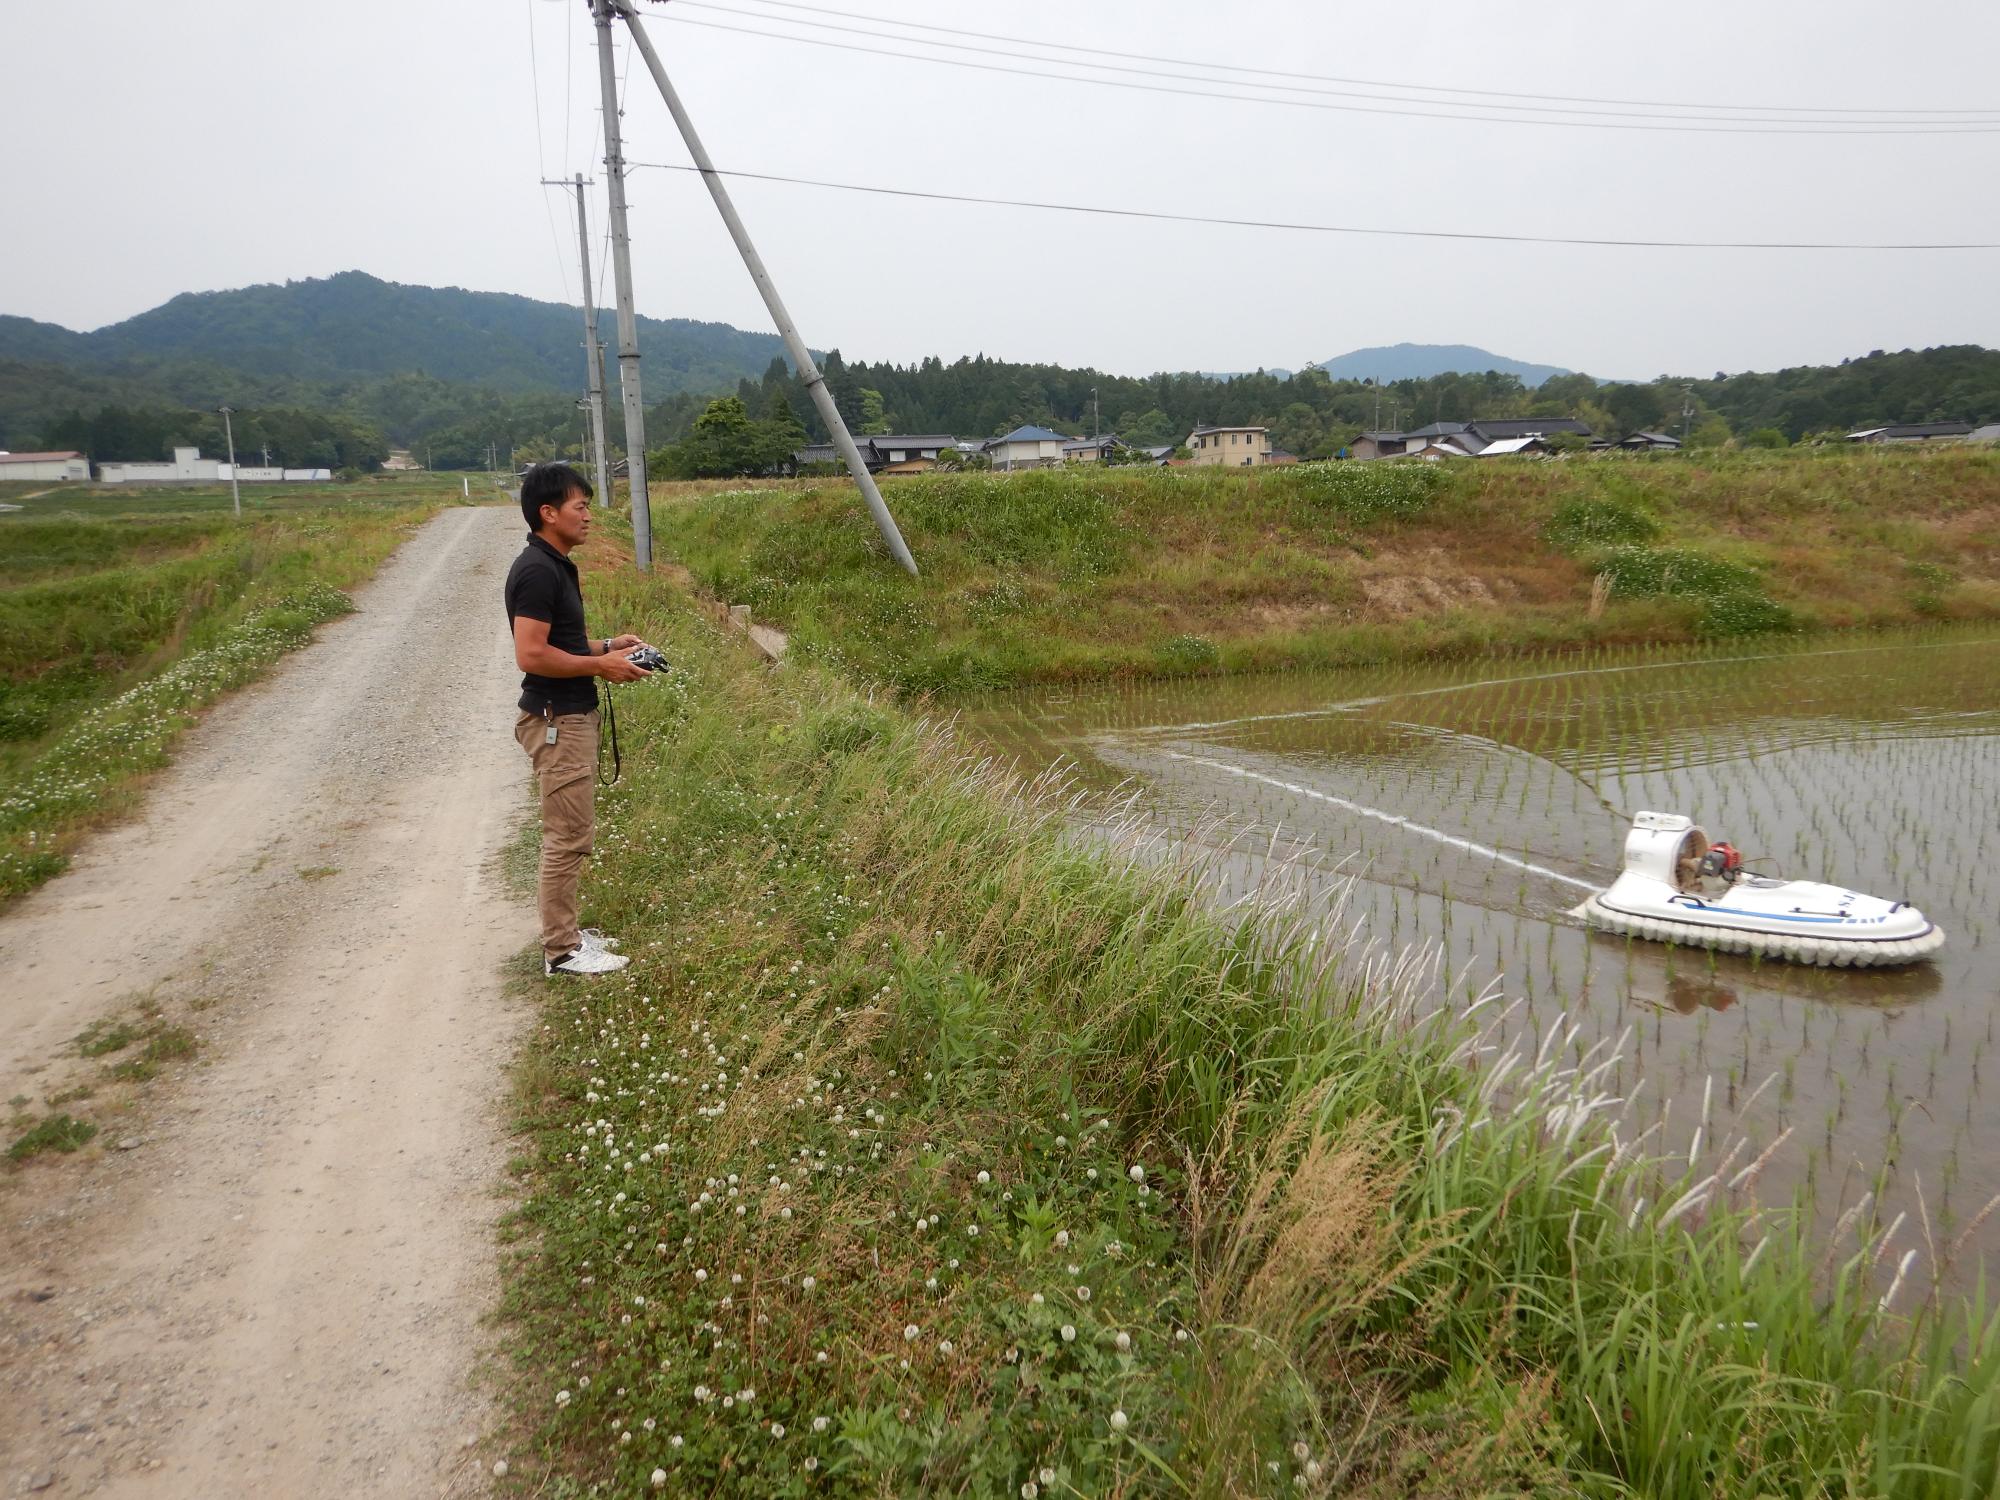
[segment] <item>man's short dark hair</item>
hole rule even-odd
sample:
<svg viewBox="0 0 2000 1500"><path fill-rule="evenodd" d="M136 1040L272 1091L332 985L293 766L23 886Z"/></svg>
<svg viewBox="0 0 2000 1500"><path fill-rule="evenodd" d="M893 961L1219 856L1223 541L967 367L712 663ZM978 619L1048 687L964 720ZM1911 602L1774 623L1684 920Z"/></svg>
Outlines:
<svg viewBox="0 0 2000 1500"><path fill-rule="evenodd" d="M583 473L567 463L545 462L532 467L522 480L520 495L522 513L530 531L540 531L542 524L540 512L543 505L560 508L572 492L580 492L587 500L593 496L593 487Z"/></svg>

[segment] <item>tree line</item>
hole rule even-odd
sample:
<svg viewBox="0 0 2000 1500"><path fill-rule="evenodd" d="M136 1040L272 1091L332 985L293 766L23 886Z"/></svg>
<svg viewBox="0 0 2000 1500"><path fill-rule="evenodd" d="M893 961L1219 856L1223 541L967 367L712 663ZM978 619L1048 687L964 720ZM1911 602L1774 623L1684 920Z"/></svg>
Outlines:
<svg viewBox="0 0 2000 1500"><path fill-rule="evenodd" d="M1786 442L1881 423L2000 420L2000 352L1976 346L1946 346L1923 351L1877 352L1832 366L1608 384L1582 373L1557 376L1532 389L1509 373L1461 372L1387 382L1333 379L1314 367L1284 376L1261 372L1219 379L1186 372L1123 377L1092 370L966 357L948 364L934 357L913 365L847 363L836 350L823 363L828 389L849 428L987 438L1028 423L1080 435L1099 428L1143 447L1178 442L1201 424L1251 424L1269 427L1275 445L1304 457L1330 457L1368 430L1408 430L1436 421L1538 416L1578 418L1600 436L1619 437L1640 430L1670 430L1700 445L1774 434ZM775 412L778 396L815 442L827 436L796 375L775 359L760 381L740 380L736 395L750 414Z"/></svg>
<svg viewBox="0 0 2000 1500"><path fill-rule="evenodd" d="M1880 423L2000 420L2000 352L1970 345L1875 353L1834 365L1605 385L1586 374L1561 375L1531 389L1512 374L1469 372L1383 382L1335 380L1313 367L1287 376L1261 372L1219 379L1189 372L1134 377L976 356L904 365L847 361L835 350L822 369L834 403L855 433L931 432L978 440L1030 423L1072 434L1114 433L1133 446L1174 445L1201 423L1265 425L1275 445L1308 459L1336 455L1362 431L1499 417L1574 416L1605 437L1663 429L1700 446L1730 442L1774 445ZM237 428L240 453L271 442L275 462L373 468L394 444L439 470L582 455L586 419L571 395L502 392L413 372L318 388L191 366L178 372L177 387L244 407ZM211 410L153 398L144 381L0 362L0 448L79 448L98 460L160 458L177 441L220 452L220 423ZM772 358L760 379L739 379L731 406L709 415L715 393L677 392L647 408L651 468L664 474L766 472L800 446L829 439L801 381L782 359ZM624 449L622 411L614 388L606 408L612 443Z"/></svg>

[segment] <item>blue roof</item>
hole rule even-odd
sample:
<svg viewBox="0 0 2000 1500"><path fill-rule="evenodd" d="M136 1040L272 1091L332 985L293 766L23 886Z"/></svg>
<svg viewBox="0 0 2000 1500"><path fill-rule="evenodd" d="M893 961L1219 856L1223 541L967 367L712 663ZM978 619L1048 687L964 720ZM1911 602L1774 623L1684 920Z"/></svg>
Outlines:
<svg viewBox="0 0 2000 1500"><path fill-rule="evenodd" d="M997 443L1012 442L1034 442L1053 441L1058 443L1068 441L1063 435L1038 426L1024 425L992 441Z"/></svg>

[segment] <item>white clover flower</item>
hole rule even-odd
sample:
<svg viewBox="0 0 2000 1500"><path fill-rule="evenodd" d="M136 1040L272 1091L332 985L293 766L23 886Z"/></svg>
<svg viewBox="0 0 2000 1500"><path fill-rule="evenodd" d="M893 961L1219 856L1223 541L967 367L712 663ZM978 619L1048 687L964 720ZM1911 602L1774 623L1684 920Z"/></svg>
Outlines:
<svg viewBox="0 0 2000 1500"><path fill-rule="evenodd" d="M1086 1169L1086 1175L1089 1180L1094 1182L1098 1179L1099 1175L1097 1168L1092 1167Z"/></svg>
<svg viewBox="0 0 2000 1500"><path fill-rule="evenodd" d="M1054 1239L1054 1243L1057 1248L1067 1248L1070 1242L1070 1236L1068 1230L1057 1230Z"/></svg>
<svg viewBox="0 0 2000 1500"><path fill-rule="evenodd" d="M1115 1336L1114 1343L1119 1352L1124 1353L1129 1352L1131 1345L1131 1339L1128 1332L1121 1330Z"/></svg>
<svg viewBox="0 0 2000 1500"><path fill-rule="evenodd" d="M676 1450L682 1448L684 1441L683 1436L676 1434L669 1438L670 1447Z"/></svg>
<svg viewBox="0 0 2000 1500"><path fill-rule="evenodd" d="M1045 1304L1045 1295L1039 1291L1031 1294L1031 1304L1038 1306Z"/></svg>
<svg viewBox="0 0 2000 1500"><path fill-rule="evenodd" d="M556 1393L555 1401L559 1408L565 1406L571 1401L571 1393L566 1389L561 1389Z"/></svg>
<svg viewBox="0 0 2000 1500"><path fill-rule="evenodd" d="M773 1439L783 1439L786 1435L786 1429L782 1423L773 1422L770 1427L770 1433Z"/></svg>
<svg viewBox="0 0 2000 1500"><path fill-rule="evenodd" d="M1126 1413L1122 1409L1113 1411L1110 1417L1110 1424L1114 1431L1124 1432L1129 1424L1129 1419Z"/></svg>
<svg viewBox="0 0 2000 1500"><path fill-rule="evenodd" d="M1179 1343L1183 1343L1187 1341L1189 1337L1189 1332L1185 1328L1175 1329L1174 1336L1175 1341Z"/></svg>
<svg viewBox="0 0 2000 1500"><path fill-rule="evenodd" d="M505 1478L509 1471L509 1465L505 1459L495 1461L492 1467L492 1472L495 1478Z"/></svg>
<svg viewBox="0 0 2000 1500"><path fill-rule="evenodd" d="M1042 1484L1046 1485L1053 1484L1056 1476L1054 1470L1048 1467L1042 1467L1037 1476Z"/></svg>
<svg viewBox="0 0 2000 1500"><path fill-rule="evenodd" d="M823 1365L828 1363L830 1357L828 1352L824 1350L816 1351L815 1359L816 1363Z"/></svg>
<svg viewBox="0 0 2000 1500"><path fill-rule="evenodd" d="M977 1173L976 1181L981 1185L988 1185L991 1181L990 1171L982 1170Z"/></svg>
<svg viewBox="0 0 2000 1500"><path fill-rule="evenodd" d="M668 1477L664 1469L657 1468L651 1472L650 1480L651 1486L656 1489L664 1488Z"/></svg>
<svg viewBox="0 0 2000 1500"><path fill-rule="evenodd" d="M1020 1494L1023 1500L1037 1500L1039 1493L1039 1487L1033 1480L1023 1482L1020 1488Z"/></svg>
<svg viewBox="0 0 2000 1500"><path fill-rule="evenodd" d="M810 1293L815 1290L817 1285L816 1278L811 1275L806 1275L802 1279L800 1284L803 1291Z"/></svg>
<svg viewBox="0 0 2000 1500"><path fill-rule="evenodd" d="M1139 1164L1133 1164L1127 1171L1128 1178L1135 1183L1144 1183L1146 1175L1144 1167Z"/></svg>
<svg viewBox="0 0 2000 1500"><path fill-rule="evenodd" d="M694 1279L699 1283L705 1282L708 1278L708 1272L704 1269L696 1269L694 1273Z"/></svg>
<svg viewBox="0 0 2000 1500"><path fill-rule="evenodd" d="M818 1466L818 1459L814 1456L808 1456L804 1461L803 1467L809 1472L815 1471Z"/></svg>
<svg viewBox="0 0 2000 1500"><path fill-rule="evenodd" d="M1091 1289L1086 1285L1079 1285L1075 1290L1078 1301L1087 1303L1091 1298Z"/></svg>
<svg viewBox="0 0 2000 1500"><path fill-rule="evenodd" d="M1318 1482L1323 1472L1322 1466L1318 1460L1309 1460L1305 1466L1304 1474L1306 1479L1313 1482Z"/></svg>
<svg viewBox="0 0 2000 1500"><path fill-rule="evenodd" d="M829 1427L829 1420L825 1415L813 1417L812 1428L815 1433L823 1433Z"/></svg>
<svg viewBox="0 0 2000 1500"><path fill-rule="evenodd" d="M1292 1453L1295 1459L1302 1463L1310 1457L1310 1448L1303 1440L1295 1442L1292 1446Z"/></svg>
<svg viewBox="0 0 2000 1500"><path fill-rule="evenodd" d="M914 1324L907 1325L903 1331L903 1336L906 1342L913 1341L919 1336L920 1330L918 1326Z"/></svg>
<svg viewBox="0 0 2000 1500"><path fill-rule="evenodd" d="M1064 1324L1059 1331L1064 1342L1073 1342L1076 1337L1076 1328L1070 1324Z"/></svg>

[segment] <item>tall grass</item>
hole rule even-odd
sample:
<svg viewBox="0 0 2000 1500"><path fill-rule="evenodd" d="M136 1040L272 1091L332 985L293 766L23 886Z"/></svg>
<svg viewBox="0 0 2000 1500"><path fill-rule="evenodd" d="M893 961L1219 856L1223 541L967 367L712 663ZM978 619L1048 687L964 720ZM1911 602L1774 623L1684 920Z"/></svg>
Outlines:
<svg viewBox="0 0 2000 1500"><path fill-rule="evenodd" d="M2000 1325L1984 1305L1946 1305L1921 1269L1885 1275L1866 1223L1830 1249L1800 1243L1790 1211L1756 1201L1762 1159L1746 1146L1690 1181L1618 1129L1609 1053L1492 1056L1474 1025L1417 1018L1425 961L1356 950L1338 917L1273 889L1249 912L1217 914L1199 861L1146 846L1135 824L1084 843L1060 782L1023 783L967 753L944 727L909 718L809 666L766 677L643 580L595 576L592 602L666 645L680 672L625 695L627 782L605 798L589 914L625 936L634 967L593 986L551 989L521 1078L530 1188L511 1285L531 1486L755 1493L1557 1494L1973 1496L1991 1491L2000 1459Z"/></svg>

